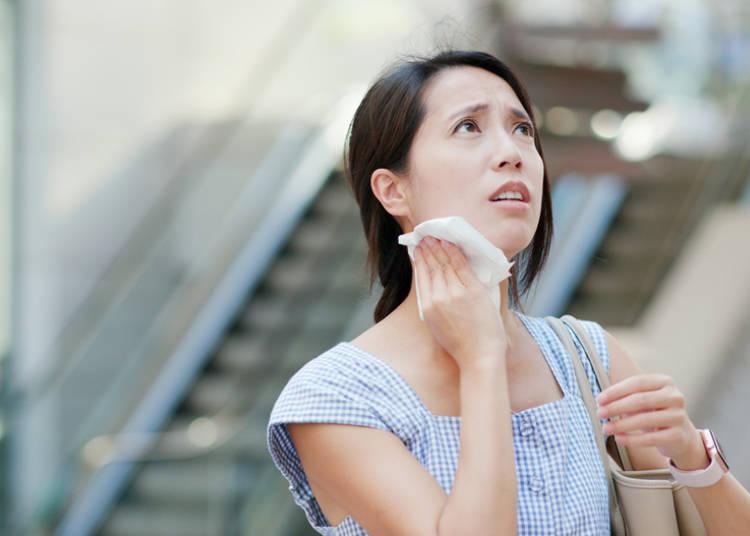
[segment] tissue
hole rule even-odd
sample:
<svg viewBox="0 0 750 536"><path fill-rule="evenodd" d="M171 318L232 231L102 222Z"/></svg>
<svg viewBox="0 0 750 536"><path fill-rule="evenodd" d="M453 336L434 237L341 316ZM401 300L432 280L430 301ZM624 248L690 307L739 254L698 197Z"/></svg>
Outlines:
<svg viewBox="0 0 750 536"><path fill-rule="evenodd" d="M462 217L451 216L427 220L417 225L412 232L398 235L398 243L407 247L408 253L413 262L415 249L424 236L432 236L439 239L449 241L460 247L477 277L486 289L497 310L499 310L501 297L498 283L510 276L510 269L514 262L509 262L503 252L492 243ZM421 302L419 294L419 283L416 284L420 320L424 320ZM416 269L414 273L417 278Z"/></svg>

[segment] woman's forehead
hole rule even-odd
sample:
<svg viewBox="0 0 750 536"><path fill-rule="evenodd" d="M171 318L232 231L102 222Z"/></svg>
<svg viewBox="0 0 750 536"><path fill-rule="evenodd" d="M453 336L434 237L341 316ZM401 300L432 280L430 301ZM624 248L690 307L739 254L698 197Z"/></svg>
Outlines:
<svg viewBox="0 0 750 536"><path fill-rule="evenodd" d="M507 82L498 76L484 69L470 66L447 68L437 74L426 89L424 99L427 114L437 120L448 120L453 113L468 105L482 102L488 104L492 108L499 106L503 108L511 107L516 108L523 108L520 101L513 90Z"/></svg>

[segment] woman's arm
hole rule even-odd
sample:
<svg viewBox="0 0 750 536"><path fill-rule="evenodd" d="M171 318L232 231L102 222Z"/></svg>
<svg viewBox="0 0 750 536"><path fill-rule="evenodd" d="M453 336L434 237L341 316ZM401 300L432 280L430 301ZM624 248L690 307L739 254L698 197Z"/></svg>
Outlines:
<svg viewBox="0 0 750 536"><path fill-rule="evenodd" d="M476 366L465 369L461 376L461 446L457 470L450 496L446 494L435 479L415 458L397 436L387 431L358 426L319 423L289 424L288 428L308 480L313 488L322 492L356 520L371 535L447 536L471 534L496 535L516 535L516 483L509 400L504 358L493 355L491 360L477 360Z"/></svg>
<svg viewBox="0 0 750 536"><path fill-rule="evenodd" d="M672 458L677 467L684 470L703 469L709 465L709 460L698 432L686 413L684 396L674 384L671 377L661 374L645 374L613 336L605 331L610 357L610 376L612 385L597 397L598 404L607 412L599 416L628 415L613 423L609 423L605 431L610 434L614 434L618 443L626 447L636 469L667 467L668 458ZM714 485L703 488L688 487L689 492L700 514L709 535L740 534L750 528L750 495L734 477L728 472ZM633 436L627 432L643 432Z"/></svg>
<svg viewBox="0 0 750 536"><path fill-rule="evenodd" d="M307 479L314 491L331 499L340 510L350 516L372 536L437 536L438 521L447 496L436 480L418 461L395 434L384 430L359 426L322 423L295 423L287 426ZM326 519L330 525L338 524L342 519Z"/></svg>
<svg viewBox="0 0 750 536"><path fill-rule="evenodd" d="M490 356L486 362L478 361L472 368L462 369L460 379L461 415L461 446L456 474L451 494L442 512L438 531L440 535L461 534L511 535L517 533L517 485L513 442L511 412L504 356Z"/></svg>
<svg viewBox="0 0 750 536"><path fill-rule="evenodd" d="M427 237L417 246L415 256L416 282L421 296L425 323L433 337L454 360L459 370L461 427L459 460L451 494L441 515L438 527L438 534L517 534L517 493L510 401L507 374L507 332L501 316L460 248L453 243Z"/></svg>

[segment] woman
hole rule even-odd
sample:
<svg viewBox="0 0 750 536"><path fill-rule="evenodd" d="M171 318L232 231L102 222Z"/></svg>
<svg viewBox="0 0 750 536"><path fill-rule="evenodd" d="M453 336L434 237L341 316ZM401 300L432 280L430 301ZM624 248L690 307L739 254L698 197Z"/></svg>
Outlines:
<svg viewBox="0 0 750 536"><path fill-rule="evenodd" d="M290 380L276 402L269 421L268 446L275 463L289 481L293 498L320 534L422 535L495 534L610 534L607 483L586 410L581 400L570 360L545 320L526 316L515 308L544 264L553 232L548 176L530 102L518 78L497 58L482 52L447 51L430 58L417 58L398 64L375 82L359 105L350 128L346 158L347 176L360 209L369 248L368 264L376 270L384 289L374 314L376 324L350 342L342 342L308 362ZM666 374L644 374L611 335L594 321L582 321L599 352L613 385L599 398L602 422L614 415L625 417L604 429L627 448L636 469L666 467L670 457L680 470L704 469L710 462L698 432L686 414L683 396ZM416 249L414 264L396 238L424 220L451 215L463 217L514 261L512 276L500 283L501 304L498 312L456 245L428 238ZM712 487L690 489L709 532L734 534L750 524L750 496L729 473ZM419 319L413 270L417 273L425 321ZM495 200L505 189L522 193L522 201ZM585 363L591 384L596 385L592 369ZM516 267L524 267L520 284Z"/></svg>

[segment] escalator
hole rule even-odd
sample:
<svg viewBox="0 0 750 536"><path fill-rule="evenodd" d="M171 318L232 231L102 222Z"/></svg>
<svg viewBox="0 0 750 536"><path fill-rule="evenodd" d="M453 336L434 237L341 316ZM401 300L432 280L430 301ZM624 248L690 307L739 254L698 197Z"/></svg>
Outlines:
<svg viewBox="0 0 750 536"><path fill-rule="evenodd" d="M173 457L142 463L117 506L107 519L100 533L109 536L237 534L305 534L306 521L300 509L284 499L288 492L282 478L269 463L265 443L265 425L275 398L292 373L314 356L341 340L343 332L367 294L362 263L366 249L360 228L358 210L340 174L334 173L279 255L255 293L246 302L236 320L165 429L164 438L148 457L174 451ZM196 452L186 459L179 459L180 444L190 444L190 429L202 420L226 422L227 436L221 443Z"/></svg>

